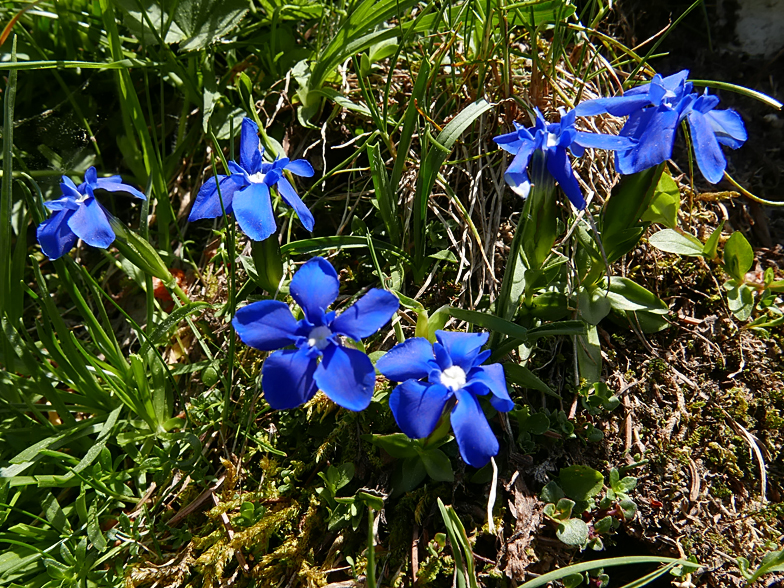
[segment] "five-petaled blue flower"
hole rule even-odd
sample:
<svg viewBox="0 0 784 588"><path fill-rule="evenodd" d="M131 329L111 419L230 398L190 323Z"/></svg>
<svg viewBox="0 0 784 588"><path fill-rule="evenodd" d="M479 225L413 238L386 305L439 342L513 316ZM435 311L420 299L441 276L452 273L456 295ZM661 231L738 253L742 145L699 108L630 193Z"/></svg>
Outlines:
<svg viewBox="0 0 784 588"><path fill-rule="evenodd" d="M481 348L488 340L488 333L464 333L436 331L437 343L432 344L425 338L411 338L393 348L378 360L376 366L381 373L391 380L401 382L390 395L389 404L395 419L402 431L411 438L425 438L434 431L446 406L450 407L450 419L463 461L475 467L483 467L499 451L499 445L476 397L490 393L490 404L499 411L506 412L515 406L508 393L502 364L480 365L490 356L490 350L481 352Z"/></svg>
<svg viewBox="0 0 784 588"><path fill-rule="evenodd" d="M531 186L544 179L535 177L529 178L528 168L534 153L538 150L544 154L547 171L560 185L573 205L580 210L585 209L586 203L572 168L566 149L570 150L574 156L580 157L588 147L610 150L627 149L633 146L633 141L625 137L621 137L577 131L574 127L576 114L574 110L562 114L560 123L547 123L539 110L535 109L536 119L534 127L526 128L514 121L516 131L498 136L493 139L499 147L515 156L505 173L505 180L515 192L524 198L528 196Z"/></svg>
<svg viewBox="0 0 784 588"><path fill-rule="evenodd" d="M63 196L57 200L44 202L44 206L55 213L50 218L40 224L37 229L37 239L45 255L53 260L61 257L71 249L79 238L91 246L107 249L115 239L115 234L110 225L108 213L95 199L94 191L99 189L114 192L125 192L145 201L145 195L135 188L123 183L120 176L112 176L108 178L98 178L95 167L91 167L86 170L83 183L78 186L67 176L63 176L60 186Z"/></svg>
<svg viewBox="0 0 784 588"><path fill-rule="evenodd" d="M270 187L275 186L283 200L294 210L307 230L312 231L314 224L314 218L282 171L287 170L298 176L311 177L315 173L310 163L303 159L291 161L287 158L280 158L271 163L263 162L263 150L258 139L258 126L249 118L242 120L239 164L233 161L229 162L230 175L218 175L219 186L213 176L201 187L189 217L189 221L222 216L221 198L227 215L233 213L242 231L254 241L263 241L275 232L276 224L270 197Z"/></svg>
<svg viewBox="0 0 784 588"><path fill-rule="evenodd" d="M358 341L375 333L390 320L399 307L398 298L386 290L372 289L337 317L335 312L326 310L338 297L339 285L337 273L328 261L319 256L307 261L296 273L290 284L290 294L303 310L305 319L297 321L286 304L275 300L264 300L250 304L238 310L233 321L235 329L244 343L259 350L270 351L294 345L296 349L283 349L271 354L264 362L262 369L262 385L267 402L275 409L294 408L308 401L319 388L338 405L354 411L361 411L369 405L374 392L375 370L368 356L357 349L339 345L339 335Z"/></svg>
<svg viewBox="0 0 784 588"><path fill-rule="evenodd" d="M629 117L619 135L636 139L637 143L631 149L616 152L616 169L623 174L630 174L642 171L670 159L678 126L684 119L688 120L697 165L707 181L714 184L722 179L726 166L726 160L719 145L726 145L734 149L739 148L748 137L741 116L733 110L714 110L720 101L716 96L708 95L707 90L701 95L693 91L692 83L687 82L688 69L664 78L656 73L651 82L628 90L623 96L590 100L578 105L575 110L579 116L590 116L604 113Z"/></svg>

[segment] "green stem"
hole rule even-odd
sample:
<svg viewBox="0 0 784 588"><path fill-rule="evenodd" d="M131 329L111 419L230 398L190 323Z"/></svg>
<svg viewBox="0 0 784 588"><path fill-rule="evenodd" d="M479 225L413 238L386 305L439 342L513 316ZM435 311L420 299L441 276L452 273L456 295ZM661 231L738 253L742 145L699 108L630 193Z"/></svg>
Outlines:
<svg viewBox="0 0 784 588"><path fill-rule="evenodd" d="M367 550L368 548L366 575L366 585L370 588L376 588L377 586L375 575L375 557L374 534L374 512L372 507L368 506L368 531Z"/></svg>

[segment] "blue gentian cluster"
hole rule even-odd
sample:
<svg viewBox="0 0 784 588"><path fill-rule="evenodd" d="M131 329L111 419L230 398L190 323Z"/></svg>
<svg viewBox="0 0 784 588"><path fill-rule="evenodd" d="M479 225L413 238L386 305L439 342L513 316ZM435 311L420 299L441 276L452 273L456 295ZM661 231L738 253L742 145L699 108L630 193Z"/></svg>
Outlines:
<svg viewBox="0 0 784 588"><path fill-rule="evenodd" d="M320 389L337 404L353 411L362 411L370 404L375 384L375 370L368 356L352 346L345 346L340 343L340 336L357 341L374 334L390 321L399 306L398 298L386 290L372 289L338 316L327 308L337 299L339 288L337 273L328 261L317 256L306 263L295 273L290 284L290 294L303 311L305 317L298 321L284 302L273 300L264 300L250 304L238 310L232 322L243 343L263 351L277 350L266 359L262 368L262 384L267 402L275 409L293 408L304 404Z"/></svg>
<svg viewBox="0 0 784 588"><path fill-rule="evenodd" d="M694 93L692 84L687 82L688 70L684 70L665 79L656 74L651 82L634 88L617 97L589 100L562 114L560 124L547 124L537 109L535 126L527 129L515 122L516 132L502 135L494 138L499 147L515 155L505 174L506 181L520 196L527 196L531 183L526 172L533 153L538 149L545 155L547 170L560 185L575 207L582 210L586 204L565 152L566 147L578 158L585 146L616 151L616 170L623 175L637 173L666 161L671 157L678 125L685 119L688 123L698 167L707 181L714 184L722 179L727 164L720 145L738 149L748 137L741 116L733 110L716 110L719 100L705 89L703 94ZM603 113L629 117L617 138L573 130L576 116L591 116Z"/></svg>
<svg viewBox="0 0 784 588"><path fill-rule="evenodd" d="M145 201L145 195L134 187L124 184L119 176L98 179L95 167L89 167L85 173L85 181L77 186L68 176L63 176L60 186L63 196L57 200L44 202L44 206L55 213L50 218L40 224L37 229L37 239L45 255L52 260L60 258L72 249L78 238L94 247L107 248L115 241L115 234L110 224L110 215L96 199L94 192L98 190L127 193Z"/></svg>
<svg viewBox="0 0 784 588"><path fill-rule="evenodd" d="M389 400L390 408L399 427L410 438L426 438L434 431L446 408L463 460L476 468L486 465L499 449L498 442L489 425L478 399L487 395L491 405L500 412L508 412L515 406L508 393L502 364L481 365L490 357L490 350L480 351L489 338L488 333L463 333L436 331L437 342L432 344L425 338L411 338L393 348L378 360L377 369L392 381L402 382L393 391Z"/></svg>
<svg viewBox="0 0 784 588"><path fill-rule="evenodd" d="M275 187L283 200L293 209L307 230L312 231L315 219L282 171L286 170L297 176L310 177L315 173L310 163L302 159L291 161L287 158L278 158L272 163L264 162L258 134L258 125L246 117L241 124L240 153L239 164L233 161L228 163L230 174L210 178L200 190L189 216L189 221L222 216L223 212L234 215L240 228L253 241L264 241L276 231L276 224L271 202L270 188Z"/></svg>
<svg viewBox="0 0 784 588"><path fill-rule="evenodd" d="M525 198L538 182L557 182L577 210L587 206L567 152L579 158L587 147L615 151L617 171L625 175L639 172L670 159L678 125L687 120L698 166L709 183L720 182L727 164L720 145L738 148L747 138L741 117L733 110L716 110L717 97L694 92L686 70L665 78L656 75L650 83L634 88L621 96L587 101L568 112L562 110L559 123L548 123L537 109L533 126L527 128L515 122L515 131L493 138L500 148L514 155L504 177L514 192ZM290 409L308 402L319 389L338 405L356 412L369 407L375 389L376 371L369 357L352 343L375 334L390 321L399 308L398 298L387 290L372 289L339 314L328 309L339 297L339 277L329 261L317 256L301 266L290 282L290 295L302 311L299 319L282 300L262 300L238 309L232 322L243 343L270 354L263 363L261 377L266 399L273 409ZM483 349L489 334L437 331L435 344L423 338L411 338L393 347L375 365L382 374L398 384L388 398L391 411L402 432L414 439L428 438L448 418L464 462L476 467L483 467L500 449L479 399L483 399L498 412L507 412L515 406L508 393L503 367L499 364L484 365L491 352ZM276 231L271 188L293 209L307 231L312 231L315 219L283 172L303 177L313 177L314 169L307 161L278 158L272 162L264 161L256 123L246 118L241 127L239 162L228 162L228 174L211 178L201 187L189 217L190 221L233 215L240 229L254 242L270 238ZM44 204L54 214L37 228L38 240L45 255L54 260L68 252L79 239L92 246L106 248L115 240L108 213L95 198L95 191L123 192L144 200L146 195L121 181L121 177L98 178L94 167L89 167L80 186L64 176L60 185L62 197ZM577 131L576 117L603 114L629 117L618 136Z"/></svg>

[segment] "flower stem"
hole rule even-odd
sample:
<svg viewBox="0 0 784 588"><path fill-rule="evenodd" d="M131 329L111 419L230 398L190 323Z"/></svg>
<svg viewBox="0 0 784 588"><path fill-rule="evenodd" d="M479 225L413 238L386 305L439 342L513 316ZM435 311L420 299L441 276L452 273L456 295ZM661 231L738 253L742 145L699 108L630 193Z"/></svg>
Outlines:
<svg viewBox="0 0 784 588"><path fill-rule="evenodd" d="M368 552L367 557L366 580L366 585L369 588L376 588L375 567L374 525L374 512L372 507L368 505L368 531L367 548Z"/></svg>

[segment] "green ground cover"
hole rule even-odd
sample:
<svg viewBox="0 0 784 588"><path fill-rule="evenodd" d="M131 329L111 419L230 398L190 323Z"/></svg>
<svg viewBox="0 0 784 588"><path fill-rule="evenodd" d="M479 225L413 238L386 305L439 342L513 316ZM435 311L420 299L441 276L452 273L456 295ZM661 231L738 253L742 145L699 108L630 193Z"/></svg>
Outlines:
<svg viewBox="0 0 784 588"><path fill-rule="evenodd" d="M689 104L671 126L674 154L638 167L621 159L648 137L592 149L599 135L628 136L635 113L604 108L566 113L594 98L616 96L655 79L661 44L679 25L631 49L617 30L617 7L601 0L465 0L460 2L256 0L11 0L0 6L3 133L0 233L0 586L509 586L778 585L784 572L782 301L784 256L779 248L759 248L727 205L767 204L730 161L726 174L709 142L741 147L735 116L695 105L704 89L778 117L776 98L693 71L694 93L682 86L644 106L646 115ZM402 365L422 360L446 397L427 408L421 372L400 388ZM299 320L297 336L265 334ZM520 154L535 135L539 141L520 169ZM291 358L295 348L310 353L297 369ZM420 402L405 404L404 390L418 390ZM706 9L698 0L683 15Z"/></svg>

